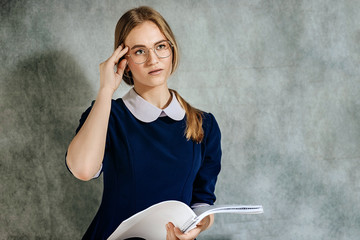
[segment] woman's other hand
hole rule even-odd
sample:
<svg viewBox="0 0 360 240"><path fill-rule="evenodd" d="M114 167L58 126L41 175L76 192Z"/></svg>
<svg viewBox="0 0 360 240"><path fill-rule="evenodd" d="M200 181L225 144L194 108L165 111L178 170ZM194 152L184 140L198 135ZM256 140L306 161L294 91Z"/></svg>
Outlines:
<svg viewBox="0 0 360 240"><path fill-rule="evenodd" d="M184 233L177 227L174 226L171 222L166 225L167 235L167 236L166 240L194 240L200 233L201 232L207 229L213 224L214 218L213 214L206 217L197 224L196 228L193 229L188 232Z"/></svg>
<svg viewBox="0 0 360 240"><path fill-rule="evenodd" d="M122 57L127 53L128 49L128 47L123 47L122 43L113 53L112 56L105 61L100 64L100 89L108 89L112 91L113 94L115 91L119 86L124 72L127 64L127 60L123 59L118 63L121 57ZM116 72L115 70L115 66L117 65Z"/></svg>

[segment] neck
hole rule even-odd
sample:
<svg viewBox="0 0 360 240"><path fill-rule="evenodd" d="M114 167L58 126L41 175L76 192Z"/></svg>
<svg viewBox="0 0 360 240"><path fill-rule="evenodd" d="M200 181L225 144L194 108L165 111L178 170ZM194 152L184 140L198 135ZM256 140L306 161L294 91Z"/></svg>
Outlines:
<svg viewBox="0 0 360 240"><path fill-rule="evenodd" d="M141 87L134 85L134 89L136 92L138 94L144 99L153 105L161 109L164 109L169 103L171 99L171 95L167 85L158 86L156 87L145 87L143 86Z"/></svg>

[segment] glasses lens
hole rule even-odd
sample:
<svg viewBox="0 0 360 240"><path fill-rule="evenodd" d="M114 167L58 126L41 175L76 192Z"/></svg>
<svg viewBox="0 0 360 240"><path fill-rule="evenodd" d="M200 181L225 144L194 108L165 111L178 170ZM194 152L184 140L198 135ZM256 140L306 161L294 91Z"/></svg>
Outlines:
<svg viewBox="0 0 360 240"><path fill-rule="evenodd" d="M147 59L147 54L148 56L147 49L145 48L134 48L136 49L132 49L130 53L131 57L135 63L142 63L146 61Z"/></svg>
<svg viewBox="0 0 360 240"><path fill-rule="evenodd" d="M162 41L164 42L159 43L156 45L155 46L155 50L158 56L158 57L163 58L169 57L171 53L171 51L170 44L166 41Z"/></svg>

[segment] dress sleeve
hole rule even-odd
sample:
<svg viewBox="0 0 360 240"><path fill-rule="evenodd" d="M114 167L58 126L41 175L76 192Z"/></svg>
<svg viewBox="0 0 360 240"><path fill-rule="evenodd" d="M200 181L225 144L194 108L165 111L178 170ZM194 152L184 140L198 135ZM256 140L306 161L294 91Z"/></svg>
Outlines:
<svg viewBox="0 0 360 240"><path fill-rule="evenodd" d="M194 205L198 203L214 204L216 198L214 193L216 181L221 168L221 157L222 153L221 148L221 133L218 125L214 117L211 113L207 113L209 114L204 114L203 127L205 135L202 143L202 149L203 153L202 162L201 166L198 172L193 185L193 193L191 205Z"/></svg>
<svg viewBox="0 0 360 240"><path fill-rule="evenodd" d="M87 118L90 112L95 101L93 101L91 105L81 116L80 121L79 119L79 124L75 132L75 136L77 134L83 125ZM102 171L102 164L99 170L94 176L93 178L95 178L99 177ZM69 167L67 163L66 156L67 158L67 151L65 154L65 164L68 170L72 173L70 168Z"/></svg>

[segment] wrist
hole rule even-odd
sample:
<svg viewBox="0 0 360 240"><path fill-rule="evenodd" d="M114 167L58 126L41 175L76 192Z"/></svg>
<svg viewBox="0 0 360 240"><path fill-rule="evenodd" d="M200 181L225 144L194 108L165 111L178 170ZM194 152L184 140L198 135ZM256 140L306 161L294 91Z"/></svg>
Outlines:
<svg viewBox="0 0 360 240"><path fill-rule="evenodd" d="M107 88L105 87L103 87L99 89L98 93L98 97L101 97L112 98L113 95L115 91L112 89L107 87Z"/></svg>

